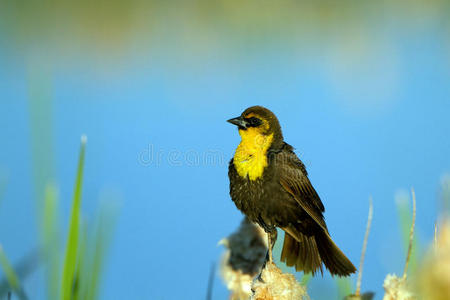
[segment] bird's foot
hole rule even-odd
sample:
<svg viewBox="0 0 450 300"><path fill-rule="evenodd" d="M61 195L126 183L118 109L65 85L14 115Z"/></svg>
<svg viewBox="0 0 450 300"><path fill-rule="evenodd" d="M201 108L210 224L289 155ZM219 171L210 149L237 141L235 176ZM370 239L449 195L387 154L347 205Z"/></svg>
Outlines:
<svg viewBox="0 0 450 300"><path fill-rule="evenodd" d="M265 261L257 277L256 276L256 280L260 282L265 283L265 282L262 277L262 274L264 269L266 265L266 263Z"/></svg>
<svg viewBox="0 0 450 300"><path fill-rule="evenodd" d="M273 258L271 249L269 248L266 254L266 257L264 262L263 267L264 268L267 262L268 263L273 264Z"/></svg>

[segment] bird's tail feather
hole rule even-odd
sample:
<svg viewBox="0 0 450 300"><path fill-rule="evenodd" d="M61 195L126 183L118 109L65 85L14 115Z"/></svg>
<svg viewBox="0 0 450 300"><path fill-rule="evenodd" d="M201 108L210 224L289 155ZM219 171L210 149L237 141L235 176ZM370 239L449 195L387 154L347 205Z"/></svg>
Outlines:
<svg viewBox="0 0 450 300"><path fill-rule="evenodd" d="M323 272L322 262L332 275L347 276L356 271L356 268L332 240L328 233L318 229L313 235L305 235L298 231L288 230L291 232L286 232L281 257L281 261L285 262L287 266L295 266L296 271L315 274L319 269L322 274Z"/></svg>

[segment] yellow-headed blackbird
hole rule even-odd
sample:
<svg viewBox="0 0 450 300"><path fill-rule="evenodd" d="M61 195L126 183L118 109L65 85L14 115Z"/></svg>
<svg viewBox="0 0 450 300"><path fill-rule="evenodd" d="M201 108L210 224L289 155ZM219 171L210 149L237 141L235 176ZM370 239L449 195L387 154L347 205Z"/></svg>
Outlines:
<svg viewBox="0 0 450 300"><path fill-rule="evenodd" d="M271 251L276 239L276 227L281 228L285 233L283 248L281 258L288 266L295 266L296 270L314 274L319 270L323 273L322 262L332 275L345 276L355 272L356 268L331 239L323 217L324 207L318 195L308 179L306 170L304 165L294 152L293 147L284 142L280 125L276 116L269 110L260 106L254 106L245 110L239 117L227 121L238 126L241 141L237 148L234 156L229 163L230 195L237 207L253 222L257 223L268 233L269 245L269 261L273 261Z"/></svg>

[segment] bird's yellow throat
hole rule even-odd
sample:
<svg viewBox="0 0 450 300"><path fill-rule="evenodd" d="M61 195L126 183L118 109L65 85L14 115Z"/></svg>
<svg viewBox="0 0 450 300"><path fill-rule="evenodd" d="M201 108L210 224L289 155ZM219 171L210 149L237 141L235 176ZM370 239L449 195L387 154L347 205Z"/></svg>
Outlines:
<svg viewBox="0 0 450 300"><path fill-rule="evenodd" d="M257 179L263 175L264 169L268 164L267 159L267 151L271 144L273 139L273 134L268 135L264 135L256 128L249 128L245 130L238 130L241 137L241 141L236 150L233 161L236 169L239 175L244 178L248 177L252 181Z"/></svg>

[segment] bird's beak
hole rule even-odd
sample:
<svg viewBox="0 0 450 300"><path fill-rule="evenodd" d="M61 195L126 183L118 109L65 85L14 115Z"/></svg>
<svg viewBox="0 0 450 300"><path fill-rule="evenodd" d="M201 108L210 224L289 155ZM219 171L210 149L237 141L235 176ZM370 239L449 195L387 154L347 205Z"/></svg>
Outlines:
<svg viewBox="0 0 450 300"><path fill-rule="evenodd" d="M239 128L243 128L243 129L247 128L247 124L248 125L244 118L242 116L234 118L227 120L227 122L228 122L239 127Z"/></svg>

